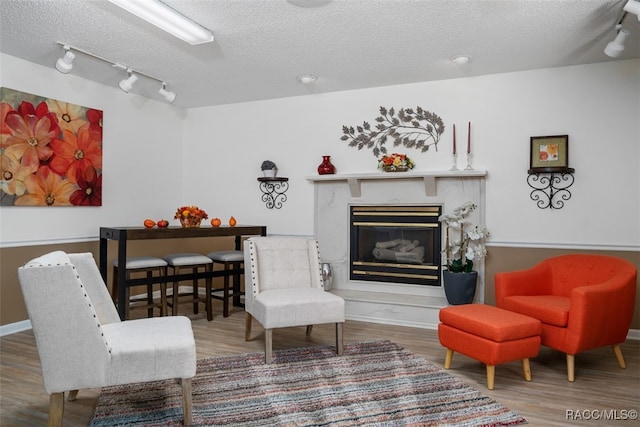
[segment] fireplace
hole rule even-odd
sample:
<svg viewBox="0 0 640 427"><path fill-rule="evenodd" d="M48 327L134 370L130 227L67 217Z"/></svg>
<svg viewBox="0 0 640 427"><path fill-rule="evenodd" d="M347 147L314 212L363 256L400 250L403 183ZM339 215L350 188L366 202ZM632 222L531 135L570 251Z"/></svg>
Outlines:
<svg viewBox="0 0 640 427"><path fill-rule="evenodd" d="M440 286L441 227L438 219L443 208L439 205L399 205L361 206L351 205L350 210L350 279L354 280L434 286Z"/></svg>

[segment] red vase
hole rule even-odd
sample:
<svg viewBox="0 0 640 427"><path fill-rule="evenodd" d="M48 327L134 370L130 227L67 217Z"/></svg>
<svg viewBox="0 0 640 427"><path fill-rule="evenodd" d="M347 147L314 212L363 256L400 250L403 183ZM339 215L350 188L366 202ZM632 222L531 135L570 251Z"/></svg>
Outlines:
<svg viewBox="0 0 640 427"><path fill-rule="evenodd" d="M319 165L317 170L320 175L329 174L335 174L336 169L334 165L332 164L330 160L330 156L326 155L322 156L323 160L321 164Z"/></svg>

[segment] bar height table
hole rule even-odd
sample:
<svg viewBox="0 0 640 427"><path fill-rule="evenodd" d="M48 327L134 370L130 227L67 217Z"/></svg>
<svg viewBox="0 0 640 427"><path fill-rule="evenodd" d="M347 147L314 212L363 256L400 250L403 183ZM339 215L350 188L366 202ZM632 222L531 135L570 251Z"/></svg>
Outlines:
<svg viewBox="0 0 640 427"><path fill-rule="evenodd" d="M266 236L267 232L266 226L249 225L243 226L238 225L233 227L229 226L213 227L199 227L185 228L179 227L157 228L133 227L100 227L100 269L103 279L107 284L108 258L108 240L114 240L118 242L117 247L118 265L125 266L127 255L127 241L132 240L167 239L209 237L222 237L235 236L235 250L242 250L242 236L249 236L253 235ZM145 279L134 279L126 280L126 268L118 268L118 281L121 285L118 289L118 298L117 309L121 319L125 321L126 303L125 299L127 285L142 281L149 281ZM194 276L185 274L160 278L156 281L172 281L176 279L186 280ZM215 277L222 275L223 271L208 272L198 273L198 278Z"/></svg>

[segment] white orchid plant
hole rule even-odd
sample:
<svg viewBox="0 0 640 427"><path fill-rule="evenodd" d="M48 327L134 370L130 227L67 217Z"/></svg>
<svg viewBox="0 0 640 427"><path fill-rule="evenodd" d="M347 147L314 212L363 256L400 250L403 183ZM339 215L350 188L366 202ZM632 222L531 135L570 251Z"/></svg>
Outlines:
<svg viewBox="0 0 640 427"><path fill-rule="evenodd" d="M473 261L478 260L486 256L487 252L484 242L489 235L489 231L483 226L470 224L465 218L478 207L473 202L467 202L454 210L452 214L444 214L439 217L439 221L446 225L446 237L444 252L446 257L447 271L460 273L473 271ZM459 240L454 238L459 235Z"/></svg>

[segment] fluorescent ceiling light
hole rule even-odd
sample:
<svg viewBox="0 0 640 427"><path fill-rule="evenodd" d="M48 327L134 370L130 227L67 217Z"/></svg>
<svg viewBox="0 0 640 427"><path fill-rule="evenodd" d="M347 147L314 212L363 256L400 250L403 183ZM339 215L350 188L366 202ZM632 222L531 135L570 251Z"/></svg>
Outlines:
<svg viewBox="0 0 640 427"><path fill-rule="evenodd" d="M143 19L152 24L192 45L212 42L214 38L211 32L172 9L161 2L156 0L108 0L112 3Z"/></svg>

